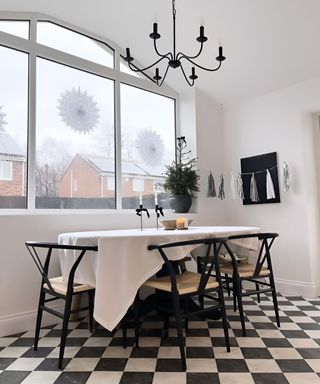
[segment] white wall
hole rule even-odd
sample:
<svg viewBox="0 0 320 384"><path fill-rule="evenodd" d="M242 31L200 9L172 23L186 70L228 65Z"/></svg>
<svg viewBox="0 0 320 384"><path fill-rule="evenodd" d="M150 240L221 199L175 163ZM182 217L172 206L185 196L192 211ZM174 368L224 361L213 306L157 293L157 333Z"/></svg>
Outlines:
<svg viewBox="0 0 320 384"><path fill-rule="evenodd" d="M200 171L200 190L198 202L198 212L202 225L226 225L225 212L226 203L216 198L207 198L208 182L208 174L211 169L215 180L216 191L218 192L218 184L217 171L223 169L224 165L224 138L223 115L223 109L201 91L196 90L196 115L198 167Z"/></svg>
<svg viewBox="0 0 320 384"><path fill-rule="evenodd" d="M224 156L223 119L223 109L210 98L202 92L196 88L189 88L179 96L180 104L180 120L181 134L186 136L188 147L192 152L191 157L197 157L197 161L200 178L200 191L196 200L195 198L190 212L197 213L197 224L208 225L223 224L225 221L225 215L224 202L214 199L206 197L207 193L208 185L207 181L209 170L223 169Z"/></svg>
<svg viewBox="0 0 320 384"><path fill-rule="evenodd" d="M230 200L227 207L228 223L233 224L258 225L264 230L280 232L280 236L274 247L274 266L278 289L284 293L303 294L309 296L319 295L320 291L319 232L319 193L317 176L320 163L315 161L319 155L319 143L315 139L319 140L319 130L314 121L314 114L320 110L320 78L317 78L228 108L225 112L226 169L240 170L240 158L276 151L278 155L279 175L282 181L282 162L285 161L289 164L292 177L292 187L289 193L281 192L281 203L252 206L244 206L237 201Z"/></svg>

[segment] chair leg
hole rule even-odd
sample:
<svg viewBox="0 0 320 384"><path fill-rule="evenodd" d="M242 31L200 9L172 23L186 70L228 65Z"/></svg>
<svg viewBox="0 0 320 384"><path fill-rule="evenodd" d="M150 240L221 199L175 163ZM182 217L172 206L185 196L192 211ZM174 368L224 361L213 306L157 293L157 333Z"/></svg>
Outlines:
<svg viewBox="0 0 320 384"><path fill-rule="evenodd" d="M72 300L72 296L70 293L66 298L65 308L64 313L62 329L61 333L61 337L60 348L58 365L59 369L62 369L62 367L64 352L66 343L66 339L68 330L68 326L70 315Z"/></svg>
<svg viewBox="0 0 320 384"><path fill-rule="evenodd" d="M234 276L232 281L233 287L233 307L235 313L237 310L237 289L235 279L235 278Z"/></svg>
<svg viewBox="0 0 320 384"><path fill-rule="evenodd" d="M94 301L94 294L93 290L89 290L88 293L89 311L89 327L91 334L93 331L93 319Z"/></svg>
<svg viewBox="0 0 320 384"><path fill-rule="evenodd" d="M165 314L164 322L163 333L163 339L167 338L168 337L169 327L169 314Z"/></svg>
<svg viewBox="0 0 320 384"><path fill-rule="evenodd" d="M230 344L228 328L228 320L227 320L225 304L224 299L222 287L220 287L218 291L219 304L221 305L221 313L223 326L225 339L226 346L227 352L230 352Z"/></svg>
<svg viewBox="0 0 320 384"><path fill-rule="evenodd" d="M225 274L226 287L229 298L230 296L230 292L231 294L229 279L228 274Z"/></svg>
<svg viewBox="0 0 320 384"><path fill-rule="evenodd" d="M184 323L185 321L185 330L186 336L188 334L189 330L189 323L187 318L186 317Z"/></svg>
<svg viewBox="0 0 320 384"><path fill-rule="evenodd" d="M255 283L256 289L256 291L259 291L259 284L257 283ZM259 304L260 302L260 293L257 293L257 298Z"/></svg>
<svg viewBox="0 0 320 384"><path fill-rule="evenodd" d="M242 301L242 287L241 280L237 277L235 277L234 282L235 280L236 293L238 304L239 313L242 329L242 333L245 338L246 334L244 315Z"/></svg>
<svg viewBox="0 0 320 384"><path fill-rule="evenodd" d="M188 318L185 318L185 330L186 336L187 336L189 329L189 323ZM189 300L191 299L187 298L185 301L185 313L189 313Z"/></svg>
<svg viewBox="0 0 320 384"><path fill-rule="evenodd" d="M121 324L122 330L123 344L123 348L127 348L127 325L126 314L122 320Z"/></svg>
<svg viewBox="0 0 320 384"><path fill-rule="evenodd" d="M37 316L35 333L34 342L34 350L36 351L38 348L38 344L41 326L42 317L43 311L43 307L45 300L45 292L41 289L39 300Z"/></svg>
<svg viewBox="0 0 320 384"><path fill-rule="evenodd" d="M197 259L197 273L201 274L203 269L203 266L201 264L201 259L199 256ZM203 295L199 295L198 299L199 301L200 308L203 309L204 307L204 297Z"/></svg>
<svg viewBox="0 0 320 384"><path fill-rule="evenodd" d="M198 256L197 259L197 273L201 274L202 272L203 267L202 266L201 261L202 257Z"/></svg>
<svg viewBox="0 0 320 384"><path fill-rule="evenodd" d="M183 332L182 331L181 316L180 305L178 293L172 292L172 296L174 311L176 321L176 325L178 337L180 352L181 356L182 368L185 372L186 368L186 358L184 346Z"/></svg>
<svg viewBox="0 0 320 384"><path fill-rule="evenodd" d="M204 309L204 296L203 295L199 295L199 300L200 308L203 309Z"/></svg>
<svg viewBox="0 0 320 384"><path fill-rule="evenodd" d="M280 319L278 307L278 304L276 290L274 280L272 272L269 278L270 282L270 283L272 290L272 296L273 300L274 308L277 324L278 327L280 327Z"/></svg>

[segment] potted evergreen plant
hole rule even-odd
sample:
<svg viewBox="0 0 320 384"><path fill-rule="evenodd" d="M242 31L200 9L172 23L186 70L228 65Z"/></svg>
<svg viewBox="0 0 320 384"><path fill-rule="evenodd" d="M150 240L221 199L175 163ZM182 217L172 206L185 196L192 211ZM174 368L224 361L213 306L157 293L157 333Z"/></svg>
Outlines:
<svg viewBox="0 0 320 384"><path fill-rule="evenodd" d="M189 159L190 150L187 150L187 144L184 136L177 138L177 147L176 160L169 165L166 165L164 188L170 195L169 203L172 210L177 213L185 213L190 210L192 203L192 198L196 197L196 193L199 192L199 176L196 168L197 162L196 158Z"/></svg>

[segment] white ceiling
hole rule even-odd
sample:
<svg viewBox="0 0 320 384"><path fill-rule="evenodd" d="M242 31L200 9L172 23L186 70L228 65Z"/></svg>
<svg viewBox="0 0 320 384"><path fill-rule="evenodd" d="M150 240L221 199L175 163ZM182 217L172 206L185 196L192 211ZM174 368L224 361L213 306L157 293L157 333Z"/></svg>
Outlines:
<svg viewBox="0 0 320 384"><path fill-rule="evenodd" d="M198 44L195 40L199 33L199 25L203 24L209 40L205 45L200 63L205 66L215 66L219 41L224 47L224 54L228 57L221 69L214 73L199 71L199 78L196 83L197 87L221 104L231 103L264 94L320 75L320 24L319 20L320 10L320 0L176 0L177 16L177 48L190 54L197 50ZM153 53L152 40L148 37L154 21L159 22L159 31L162 36L159 42L160 51L171 51L172 32L171 0L23 0L0 0L0 11L28 11L45 13L64 20L81 27L107 37L123 47L130 46L132 54L142 63L149 64L155 57ZM181 71L171 69L167 83L180 91L189 86L182 79Z"/></svg>

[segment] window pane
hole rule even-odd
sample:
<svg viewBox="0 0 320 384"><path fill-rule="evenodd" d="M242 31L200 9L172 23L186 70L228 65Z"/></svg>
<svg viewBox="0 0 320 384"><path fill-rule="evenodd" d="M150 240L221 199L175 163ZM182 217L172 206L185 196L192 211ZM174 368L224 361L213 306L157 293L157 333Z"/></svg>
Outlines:
<svg viewBox="0 0 320 384"><path fill-rule="evenodd" d="M15 50L0 46L0 148L0 208L26 208L26 180L27 158L27 125L28 117L27 113L28 99L28 55Z"/></svg>
<svg viewBox="0 0 320 384"><path fill-rule="evenodd" d="M49 22L41 21L37 23L37 39L38 43L45 45L94 62L100 64L114 68L113 50L106 44L60 26Z"/></svg>
<svg viewBox="0 0 320 384"><path fill-rule="evenodd" d="M108 189L107 177L114 177L114 81L43 59L37 59L37 133L36 156L37 160L36 189L36 208L115 208L115 191Z"/></svg>
<svg viewBox="0 0 320 384"><path fill-rule="evenodd" d="M12 167L13 163L10 161L2 161L1 159L0 164L0 180L12 181L13 174L12 173Z"/></svg>
<svg viewBox="0 0 320 384"><path fill-rule="evenodd" d="M115 189L115 177L111 176L108 176L106 179L107 185L107 189L110 190L114 191Z"/></svg>
<svg viewBox="0 0 320 384"><path fill-rule="evenodd" d="M29 22L27 21L22 21L4 20L0 20L0 31L4 32L9 33L16 36L27 39L29 38Z"/></svg>
<svg viewBox="0 0 320 384"><path fill-rule="evenodd" d="M158 194L159 202L163 207L167 207L166 198L162 187L163 179L162 175L165 170L165 165L170 163L175 158L175 103L173 99L156 94L131 86L125 84L121 84L121 121L122 155L122 204L123 208L137 208L139 201L139 196L143 195L143 205L148 208L154 208L154 194L156 190Z"/></svg>

